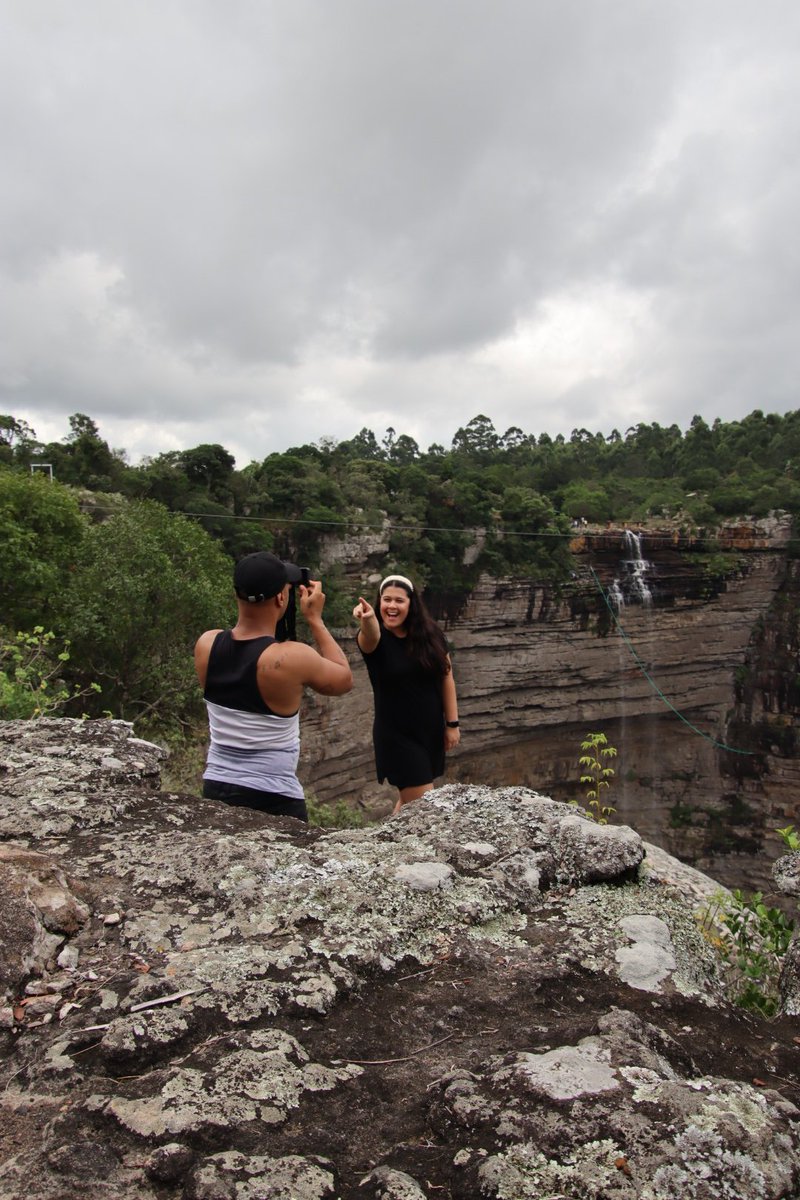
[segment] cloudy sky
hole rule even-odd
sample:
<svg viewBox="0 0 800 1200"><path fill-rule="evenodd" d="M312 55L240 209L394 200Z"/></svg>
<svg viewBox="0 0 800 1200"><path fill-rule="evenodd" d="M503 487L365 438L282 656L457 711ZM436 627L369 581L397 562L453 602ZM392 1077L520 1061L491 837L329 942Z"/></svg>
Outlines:
<svg viewBox="0 0 800 1200"><path fill-rule="evenodd" d="M65 437L71 412L91 415L110 444L140 456L217 441L236 454L238 466L298 443L351 437L364 426L448 445L457 428L479 413L528 433L623 430L640 421L687 426L695 412L710 420L800 408L800 3L791 0L254 0L0 0L0 411L28 421L42 440Z"/></svg>

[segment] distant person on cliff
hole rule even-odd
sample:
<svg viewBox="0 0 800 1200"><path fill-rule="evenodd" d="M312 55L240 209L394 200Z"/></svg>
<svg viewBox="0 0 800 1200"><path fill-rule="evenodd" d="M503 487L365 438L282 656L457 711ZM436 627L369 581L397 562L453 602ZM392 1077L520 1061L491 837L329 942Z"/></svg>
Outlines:
<svg viewBox="0 0 800 1200"><path fill-rule="evenodd" d="M210 740L203 790L204 797L265 812L307 820L304 792L296 773L299 754L299 711L304 685L323 695L343 695L352 689L352 674L347 658L321 620L325 599L319 580L301 584L302 570L266 551L247 555L236 564L233 579L238 608L238 621L231 630L206 630L195 645L195 666L207 706ZM298 585L300 610L309 628L316 647L292 640L279 640L289 615L294 615L294 585Z"/></svg>
<svg viewBox="0 0 800 1200"><path fill-rule="evenodd" d="M388 780L400 793L393 814L433 788L433 780L444 773L445 753L458 746L460 738L456 689L444 634L430 616L412 582L404 576L393 574L381 581L375 609L361 596L352 613L360 628L356 639L366 664L374 696L373 740L378 781Z"/></svg>

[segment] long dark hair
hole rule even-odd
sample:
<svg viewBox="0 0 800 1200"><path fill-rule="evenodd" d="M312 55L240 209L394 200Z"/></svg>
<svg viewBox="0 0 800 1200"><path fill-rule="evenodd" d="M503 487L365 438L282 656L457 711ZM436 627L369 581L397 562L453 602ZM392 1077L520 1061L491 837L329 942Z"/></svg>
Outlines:
<svg viewBox="0 0 800 1200"><path fill-rule="evenodd" d="M406 640L407 650L410 656L426 671L442 677L449 673L450 667L446 640L442 631L430 615L421 597L400 580L390 576L385 580L383 588L379 590L375 610L382 631L384 627L380 613L380 601L382 590L389 586L400 588L409 596L410 603L408 614L404 623L407 635Z"/></svg>
<svg viewBox="0 0 800 1200"><path fill-rule="evenodd" d="M296 606L295 588L293 585L290 589L285 612L277 622L275 635L276 641L281 642L289 640L293 641L297 640L296 633Z"/></svg>

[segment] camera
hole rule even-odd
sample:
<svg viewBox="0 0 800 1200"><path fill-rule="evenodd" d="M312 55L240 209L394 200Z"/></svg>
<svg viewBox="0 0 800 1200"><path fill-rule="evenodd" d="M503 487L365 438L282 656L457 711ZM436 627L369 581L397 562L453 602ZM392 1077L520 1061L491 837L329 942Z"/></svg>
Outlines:
<svg viewBox="0 0 800 1200"><path fill-rule="evenodd" d="M296 567L292 564L293 569L292 574L296 573L300 575L296 582L292 581L285 613L277 623L275 639L279 642L289 640L296 640L296 610L297 606L296 591L297 586L309 586L311 578L311 569L307 567Z"/></svg>

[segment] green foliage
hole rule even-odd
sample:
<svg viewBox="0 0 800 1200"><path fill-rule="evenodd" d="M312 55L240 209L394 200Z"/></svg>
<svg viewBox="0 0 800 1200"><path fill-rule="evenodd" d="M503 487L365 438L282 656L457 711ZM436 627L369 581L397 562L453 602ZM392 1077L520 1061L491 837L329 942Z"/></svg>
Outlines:
<svg viewBox="0 0 800 1200"><path fill-rule="evenodd" d="M157 500L174 512L193 514L233 558L265 544L318 570L324 538L351 530L388 530L389 550L369 563L371 571L400 565L425 582L434 595L467 593L480 572L558 584L568 579L573 568L569 547L572 519L634 523L667 516L685 527L711 529L723 518L763 514L777 506L800 513L800 412L766 416L757 410L741 421L707 423L698 415L687 430L643 423L606 435L579 427L568 436L530 435L515 426L500 435L487 415L478 414L455 432L450 448L435 444L424 452L410 436L388 427L382 439L366 428L339 444L327 437L236 469L233 456L219 443L166 452L133 468L126 465L122 451L110 450L91 417L78 413L69 418L70 431L63 441L41 446L27 426L12 415L0 416L0 465L20 477L30 464L51 462L57 481L128 498ZM44 575L58 575L63 555L24 543L15 555L36 578L29 581L1 560L3 580L19 581L19 595L33 587L35 612L48 589ZM5 617L20 629L29 618L5 608ZM13 559L15 542L11 537L5 554Z"/></svg>
<svg viewBox="0 0 800 1200"><path fill-rule="evenodd" d="M800 837L795 830L794 826L790 824L786 827L775 830L781 837L785 845L791 852L800 851Z"/></svg>
<svg viewBox="0 0 800 1200"><path fill-rule="evenodd" d="M19 420L8 414L0 414L0 463L10 465L14 463L28 465L31 450L35 444L35 433L24 420Z"/></svg>
<svg viewBox="0 0 800 1200"><path fill-rule="evenodd" d="M779 909L766 904L762 893L757 892L749 896L737 888L730 894L721 891L715 894L705 909L698 914L698 922L705 937L715 946L725 966L729 991L738 1005L767 1017L775 1015L779 1002L779 980L782 962L793 936L795 923Z"/></svg>
<svg viewBox="0 0 800 1200"><path fill-rule="evenodd" d="M338 801L332 805L319 800L312 792L306 790L306 806L310 826L329 828L363 828L367 822L359 810L352 807L343 800Z"/></svg>
<svg viewBox="0 0 800 1200"><path fill-rule="evenodd" d="M116 491L122 489L129 472L122 452L112 450L101 437L97 426L93 419L82 413L76 413L69 418L70 432L62 441L45 444L28 442L18 446L14 454L14 461L21 464L47 464L52 471L54 479L61 484L87 487L92 490Z"/></svg>
<svg viewBox="0 0 800 1200"><path fill-rule="evenodd" d="M343 566L336 564L323 574L323 588L326 598L324 610L324 621L331 630L346 629L352 634L355 630L352 614L354 601L352 581L347 578ZM302 619L297 620L297 636L310 640L307 627Z"/></svg>
<svg viewBox="0 0 800 1200"><path fill-rule="evenodd" d="M0 720L28 719L61 713L70 702L101 692L100 686L94 682L83 688L77 685L68 686L61 677L70 658L68 641L59 644L53 631L45 631L42 626L36 626L31 632L21 631L14 632L0 628Z"/></svg>
<svg viewBox="0 0 800 1200"><path fill-rule="evenodd" d="M231 480L235 465L235 458L219 444L202 444L192 449L184 451L180 456L181 465L189 482L196 486L202 486L214 499L223 500L229 493Z"/></svg>
<svg viewBox="0 0 800 1200"><path fill-rule="evenodd" d="M199 694L192 664L192 645L203 630L227 625L234 612L230 561L207 532L187 518L172 514L154 502L137 502L86 532L63 605L63 625L73 644L75 658L84 674L103 683L104 703L120 718L184 722L199 705Z"/></svg>
<svg viewBox="0 0 800 1200"><path fill-rule="evenodd" d="M692 825L693 808L689 805L678 800L670 807L670 818L669 823L671 829L679 829L690 828Z"/></svg>
<svg viewBox="0 0 800 1200"><path fill-rule="evenodd" d="M612 517L612 505L606 488L599 483L587 482L579 479L570 482L564 490L562 501L562 509L569 518L585 518L592 522L604 522Z"/></svg>
<svg viewBox="0 0 800 1200"><path fill-rule="evenodd" d="M208 744L208 726L204 715L198 715L198 719L182 728L160 726L154 739L169 754L161 767L161 790L197 796L202 794L203 780Z"/></svg>
<svg viewBox="0 0 800 1200"><path fill-rule="evenodd" d="M606 736L601 733L591 733L586 735L581 744L582 755L577 759L581 770L580 781L585 787L585 796L588 807L584 810L588 816L599 824L607 824L609 817L617 810L612 806L603 803L604 790L610 789L612 779L615 773L613 768L606 765L607 760L617 756L616 748L608 744Z"/></svg>
<svg viewBox="0 0 800 1200"><path fill-rule="evenodd" d="M78 551L88 528L88 521L81 513L75 492L38 473L34 474L0 467L0 611L6 624L12 628L31 630L38 622L52 623L52 612L58 609L60 599L73 573Z"/></svg>

